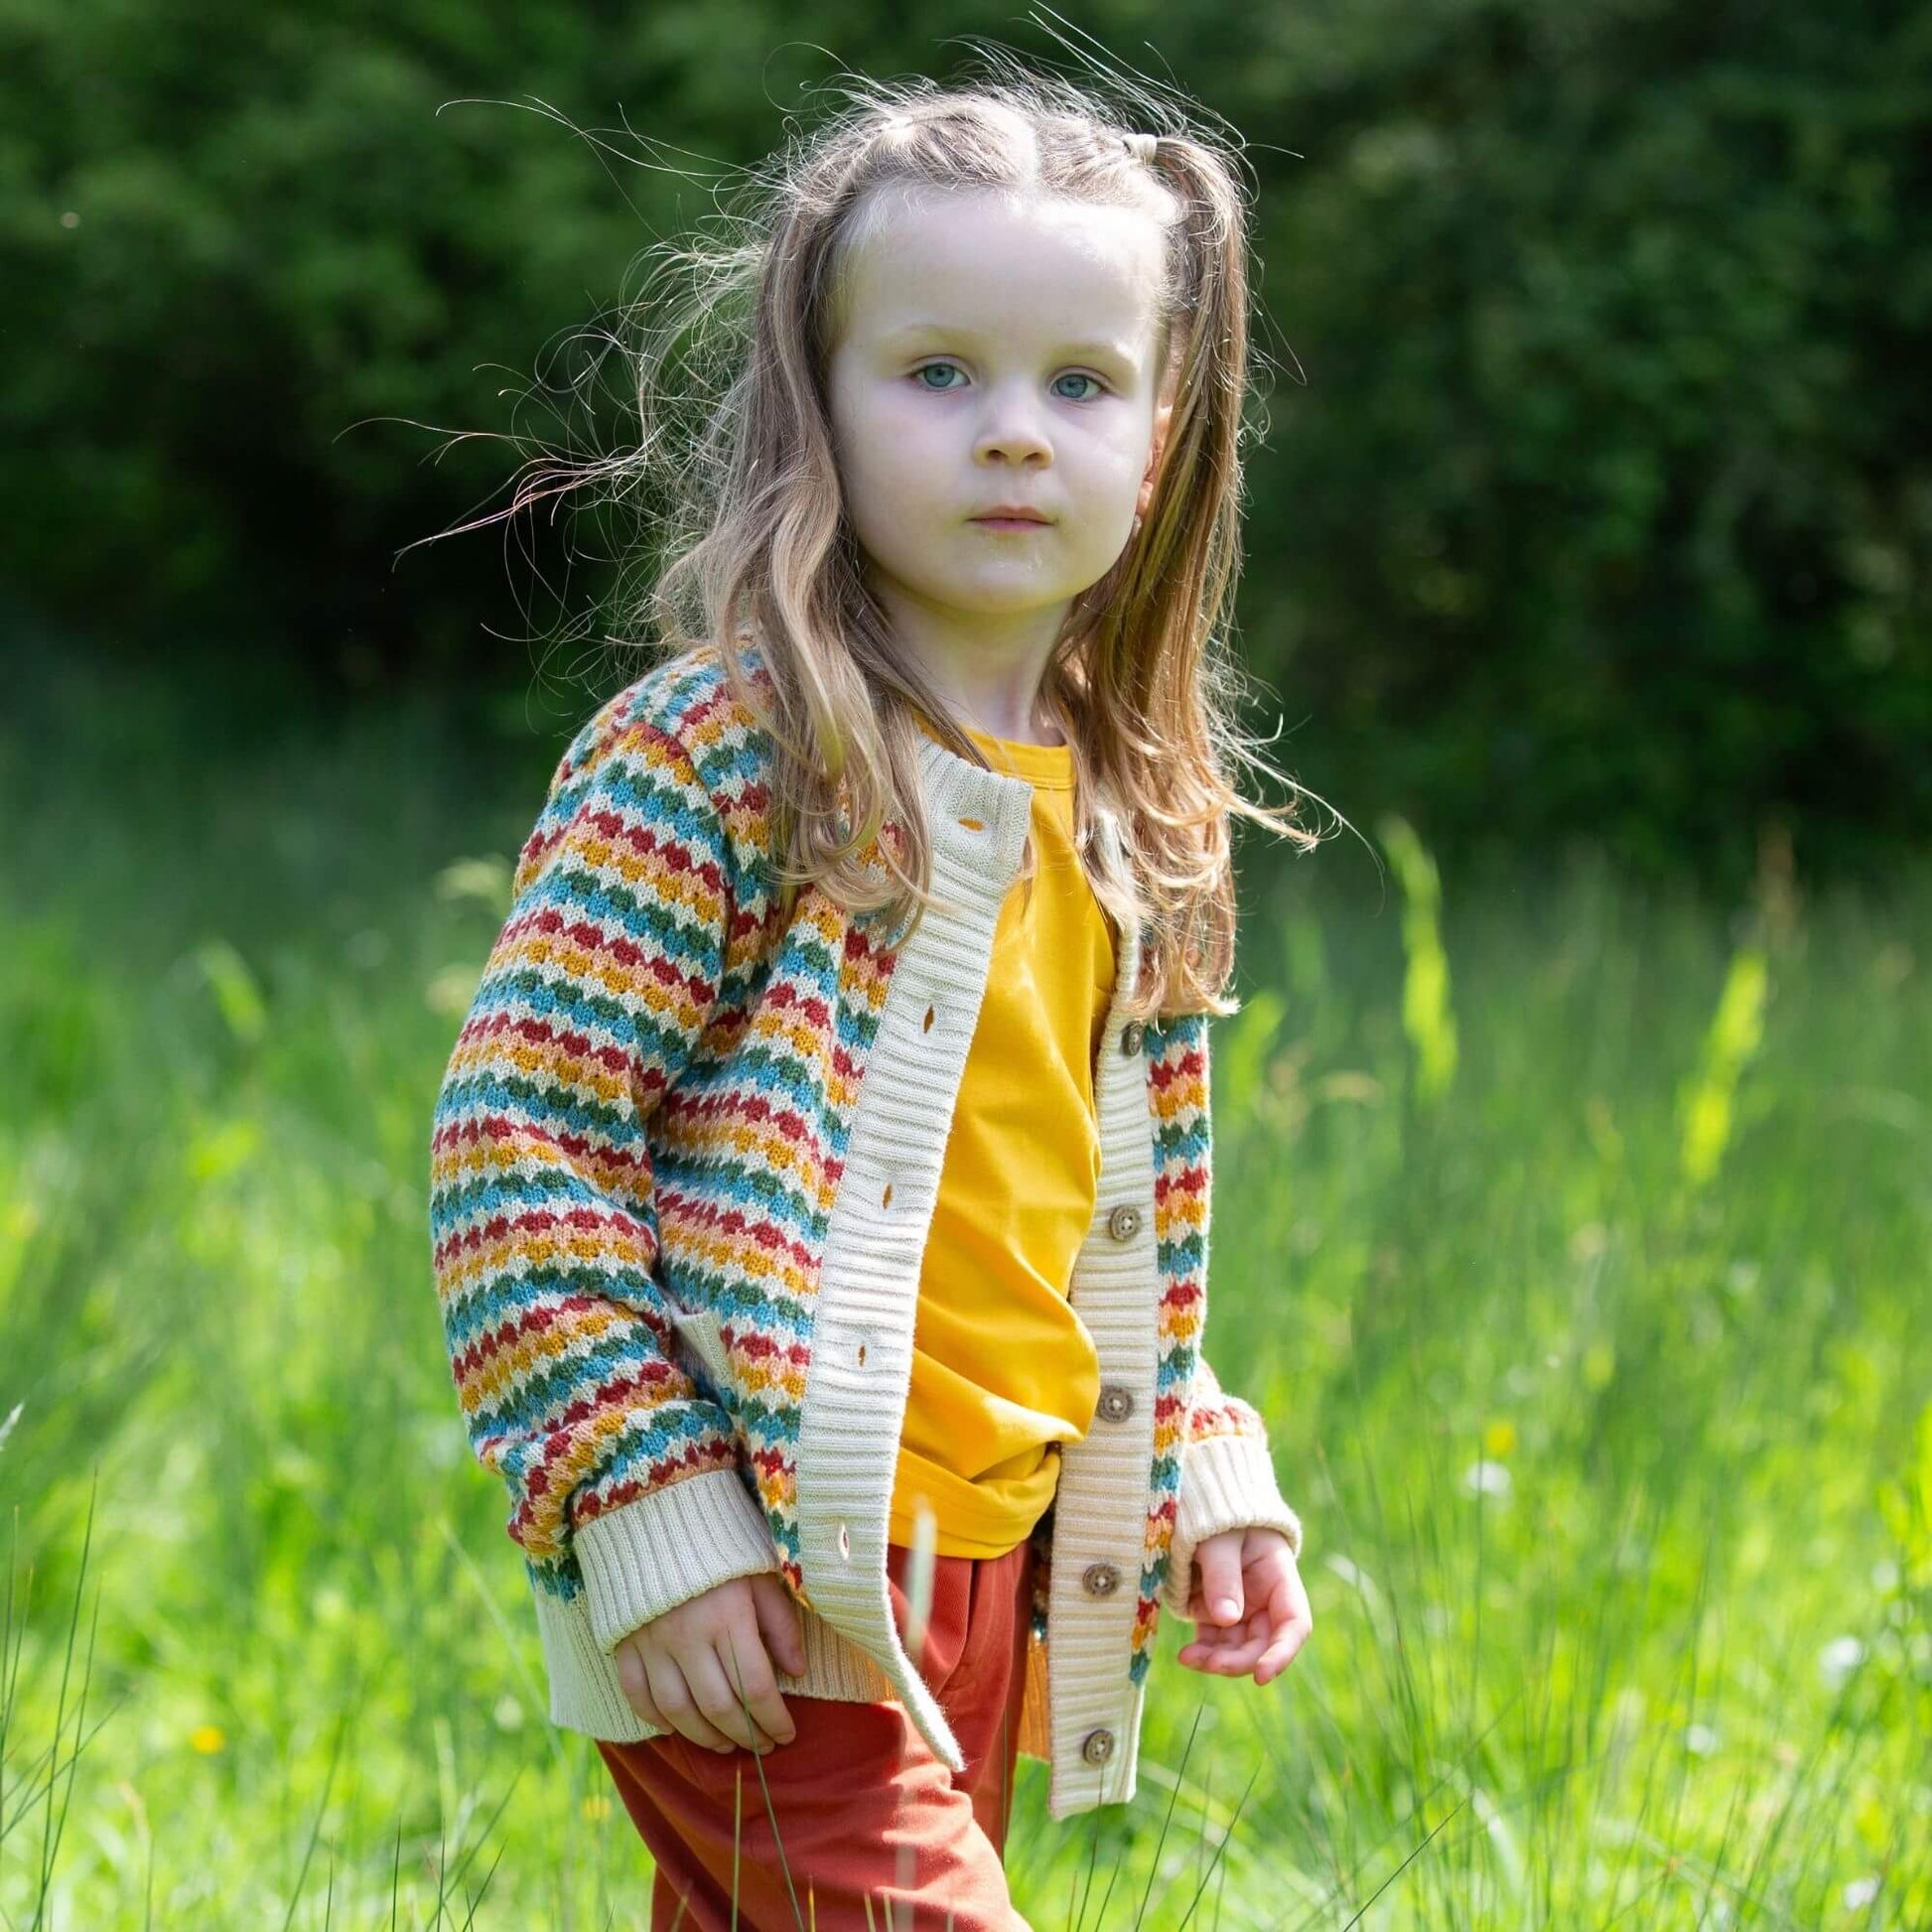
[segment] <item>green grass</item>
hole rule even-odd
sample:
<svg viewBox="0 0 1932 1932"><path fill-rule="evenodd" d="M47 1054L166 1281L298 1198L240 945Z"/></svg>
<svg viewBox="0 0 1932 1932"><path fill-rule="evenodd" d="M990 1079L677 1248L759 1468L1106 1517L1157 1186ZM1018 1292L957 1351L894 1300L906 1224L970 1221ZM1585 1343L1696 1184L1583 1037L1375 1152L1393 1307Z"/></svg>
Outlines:
<svg viewBox="0 0 1932 1932"><path fill-rule="evenodd" d="M1040 1766L1024 1762L1009 1866L1020 1905L1038 1928L1914 1927L1932 1923L1932 878L1901 879L1891 897L1725 908L1638 896L1587 866L1477 887L1448 872L1431 918L1420 853L1390 826L1387 894L1351 841L1281 873L1246 863L1245 1013L1220 1028L1209 1349L1225 1380L1267 1412L1285 1488L1306 1514L1315 1638L1276 1685L1204 1680L1173 1661L1185 1626L1164 1621L1136 1804L1052 1826ZM649 1864L588 1741L546 1725L536 1638L500 1496L463 1442L427 1272L427 1109L548 765L525 750L485 790L422 706L325 741L210 748L163 688L43 675L0 754L8 839L0 892L0 1538L12 1559L0 1658L0 1908L9 1927L641 1927Z"/></svg>

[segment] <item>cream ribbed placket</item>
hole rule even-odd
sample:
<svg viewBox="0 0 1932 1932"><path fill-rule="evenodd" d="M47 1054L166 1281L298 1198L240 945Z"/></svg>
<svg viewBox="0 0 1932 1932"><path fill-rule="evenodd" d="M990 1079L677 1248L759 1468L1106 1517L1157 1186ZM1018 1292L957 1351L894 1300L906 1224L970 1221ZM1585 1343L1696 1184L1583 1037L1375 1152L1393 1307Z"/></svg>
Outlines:
<svg viewBox="0 0 1932 1932"><path fill-rule="evenodd" d="M864 1075L823 1254L801 1425L796 1494L805 1595L824 1622L873 1660L936 1754L957 1772L966 1764L944 1713L903 1648L893 1613L887 1568L891 1491L908 1392L919 1275L955 1104L985 989L1000 908L1023 860L1034 789L1025 779L985 770L923 737L918 750L932 852L932 888L941 898L898 952ZM1152 1122L1138 1029L1123 1042L1122 1003L1139 976L1140 934L1125 930L1095 1083L1102 1166L1094 1215L1076 1259L1068 1297L1096 1344L1102 1397L1093 1427L1081 1442L1064 1446L1056 1493L1048 1603L1051 1762L1048 1808L1054 1819L1124 1796L1133 1782L1143 1690L1129 1674L1152 1473L1157 1330Z"/></svg>

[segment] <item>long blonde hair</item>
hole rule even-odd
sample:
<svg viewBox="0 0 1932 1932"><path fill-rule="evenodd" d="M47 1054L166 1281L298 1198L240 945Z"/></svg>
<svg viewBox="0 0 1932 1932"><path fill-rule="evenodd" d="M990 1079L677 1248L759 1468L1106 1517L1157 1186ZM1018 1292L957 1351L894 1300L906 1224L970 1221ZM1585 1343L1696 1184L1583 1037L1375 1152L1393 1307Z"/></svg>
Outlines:
<svg viewBox="0 0 1932 1932"><path fill-rule="evenodd" d="M928 837L920 804L917 712L961 759L986 762L916 659L898 644L872 590L843 505L823 381L843 256L875 195L895 189L998 189L1150 209L1167 233L1162 332L1173 408L1150 508L1111 570L1074 603L1044 671L1039 697L1074 749L1077 841L1095 893L1115 917L1147 931L1139 987L1124 990L1132 1013L1228 1012L1236 921L1229 822L1237 812L1309 847L1318 836L1297 823L1298 785L1284 808L1250 803L1228 779L1234 760L1282 779L1233 724L1242 678L1226 640L1241 553L1243 407L1251 385L1247 209L1237 156L1164 97L1139 89L1122 103L995 53L987 76L966 84L847 77L845 105L749 174L717 239L651 250L652 278L623 316L640 435L635 450L595 470L643 511L655 536L648 587L620 591L621 630L664 658L716 645L737 695L771 737L770 860L783 902L813 884L855 911L881 908L901 940L931 897ZM1127 873L1110 871L1091 836L1100 802L1116 813ZM688 282L678 299L664 299L673 274Z"/></svg>

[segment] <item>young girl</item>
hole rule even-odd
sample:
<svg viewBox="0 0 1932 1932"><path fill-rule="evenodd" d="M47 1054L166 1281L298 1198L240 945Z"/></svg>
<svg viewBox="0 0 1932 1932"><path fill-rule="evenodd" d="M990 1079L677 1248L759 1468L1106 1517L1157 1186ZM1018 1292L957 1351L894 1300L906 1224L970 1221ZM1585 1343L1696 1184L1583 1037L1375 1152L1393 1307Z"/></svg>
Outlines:
<svg viewBox="0 0 1932 1932"><path fill-rule="evenodd" d="M591 1734L656 1863L652 1928L1022 1927L1001 1870L1017 1751L1045 1760L1051 1818L1132 1799L1146 1678L1162 1607L1196 1623L1183 1665L1272 1682L1310 1633L1297 1519L1277 1489L1263 1424L1202 1356L1209 1201L1208 1016L1231 1011L1231 813L1310 836L1233 792L1218 644L1234 576L1248 303L1243 205L1231 164L1202 137L1123 129L1067 83L1004 74L976 86L876 88L785 160L758 211L742 361L712 424L705 528L656 586L663 660L599 710L567 750L515 872L514 900L452 1057L435 1118L431 1212L437 1282L457 1386L477 1455L507 1482L559 1725Z"/></svg>

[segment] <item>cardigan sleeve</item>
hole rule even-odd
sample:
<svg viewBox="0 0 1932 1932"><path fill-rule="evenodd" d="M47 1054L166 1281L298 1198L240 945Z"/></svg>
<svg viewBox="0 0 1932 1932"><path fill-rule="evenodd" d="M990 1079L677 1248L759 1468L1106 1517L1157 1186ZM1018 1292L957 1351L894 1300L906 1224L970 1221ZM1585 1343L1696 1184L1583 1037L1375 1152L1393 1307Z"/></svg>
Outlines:
<svg viewBox="0 0 1932 1932"><path fill-rule="evenodd" d="M1235 1528L1270 1527L1281 1531L1299 1558L1302 1546L1301 1520L1281 1495L1274 1472L1265 1426L1259 1413L1247 1402L1224 1391L1204 1354L1197 1356L1175 1523L1162 1601L1175 1614L1187 1618L1195 1548L1204 1539Z"/></svg>
<svg viewBox="0 0 1932 1932"><path fill-rule="evenodd" d="M1187 1618L1195 1547L1207 1538L1235 1528L1272 1527L1284 1534L1299 1557L1302 1541L1301 1523L1278 1489L1263 1418L1249 1402L1225 1392L1197 1339L1182 1446L1175 1519L1160 1600L1176 1615ZM1164 1030L1163 1101L1157 1146L1173 1148L1179 1167L1172 1197L1191 1201L1198 1225L1178 1229L1174 1238L1197 1245L1190 1266L1204 1279L1208 1261L1212 1164L1211 1032L1205 1016L1189 1014Z"/></svg>
<svg viewBox="0 0 1932 1932"><path fill-rule="evenodd" d="M435 1109L429 1197L434 1273L451 1368L474 1452L509 1489L508 1533L523 1551L534 1585L562 1596L586 1589L593 1635L607 1654L642 1622L732 1577L779 1568L761 1507L739 1472L732 1423L678 1362L670 1305L654 1272L659 1244L648 1122L694 1050L721 988L731 903L729 854L716 805L680 741L627 702L634 690L606 705L567 750L515 869L511 905L451 1057Z"/></svg>
<svg viewBox="0 0 1932 1932"><path fill-rule="evenodd" d="M1186 1617L1194 1580L1194 1547L1226 1530L1279 1529L1298 1558L1303 1552L1303 1522L1282 1498L1268 1445L1268 1428L1255 1408L1225 1390L1203 1353L1194 1361L1194 1400L1188 1409L1188 1436L1180 1459L1180 1498L1174 1510L1174 1539L1170 1549L1161 1599L1176 1617Z"/></svg>

